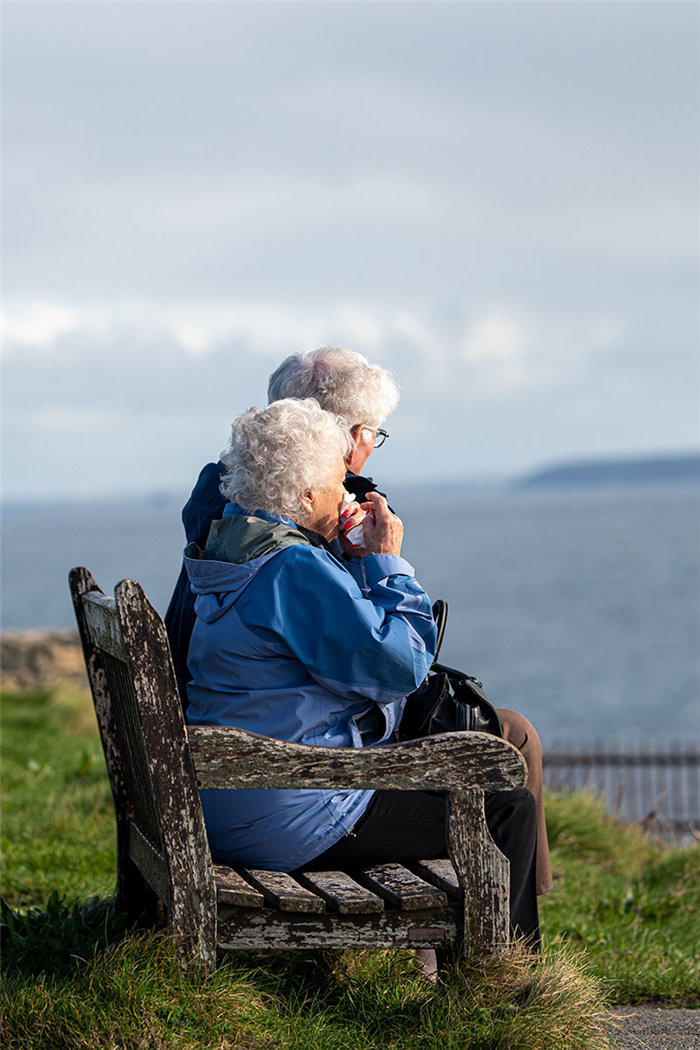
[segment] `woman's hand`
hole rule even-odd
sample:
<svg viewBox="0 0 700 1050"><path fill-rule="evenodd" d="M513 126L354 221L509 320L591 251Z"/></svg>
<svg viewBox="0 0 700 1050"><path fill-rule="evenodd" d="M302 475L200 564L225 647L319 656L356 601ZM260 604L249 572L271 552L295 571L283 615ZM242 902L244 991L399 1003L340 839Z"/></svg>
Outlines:
<svg viewBox="0 0 700 1050"><path fill-rule="evenodd" d="M341 512L338 537L342 551L347 556L357 558L361 558L365 556L367 552L363 546L352 543L345 538L349 531L362 523L366 516L366 512L357 501L353 501Z"/></svg>
<svg viewBox="0 0 700 1050"><path fill-rule="evenodd" d="M400 555L404 529L402 521L389 510L386 499L377 492L373 491L367 493L366 502L360 505L366 516L363 521L363 531L365 543L361 553L383 553Z"/></svg>

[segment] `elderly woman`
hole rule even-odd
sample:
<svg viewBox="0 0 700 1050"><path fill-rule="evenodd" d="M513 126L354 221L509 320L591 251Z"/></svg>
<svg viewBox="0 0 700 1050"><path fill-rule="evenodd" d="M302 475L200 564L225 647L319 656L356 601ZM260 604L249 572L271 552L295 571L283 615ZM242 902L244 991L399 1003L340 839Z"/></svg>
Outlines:
<svg viewBox="0 0 700 1050"><path fill-rule="evenodd" d="M400 556L403 526L378 493L370 492L365 502L364 547L355 561L340 562L331 551L345 501L345 460L352 442L346 425L312 400L282 399L262 411L251 409L234 423L223 488L229 500L222 519L213 523L203 551L194 543L185 548L185 562L196 601L196 620L190 646L189 720L193 724L232 725L281 739L320 746L357 747L388 742L400 721L406 696L423 680L433 660L436 635L430 600L415 579L412 567ZM213 854L222 859L286 872L304 866L358 865L445 855L447 822L445 796L427 792L292 790L203 791L202 802ZM527 790L493 795L487 805L487 816L497 843L511 861L512 921L522 932L536 938L535 856L536 820L534 799Z"/></svg>

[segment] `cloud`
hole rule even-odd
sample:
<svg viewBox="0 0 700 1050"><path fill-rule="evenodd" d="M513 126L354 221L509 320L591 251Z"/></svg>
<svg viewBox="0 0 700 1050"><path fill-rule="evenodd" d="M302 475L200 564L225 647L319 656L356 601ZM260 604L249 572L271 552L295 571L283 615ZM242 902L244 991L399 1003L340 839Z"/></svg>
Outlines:
<svg viewBox="0 0 700 1050"><path fill-rule="evenodd" d="M268 375L284 355L330 341L349 345L397 372L403 400L388 425L392 438L381 453L381 470L406 481L422 471L440 477L479 472L511 473L567 453L690 446L697 421L692 379L684 369L669 369L662 360L654 374L640 371L637 358L654 359L655 334L639 333L624 315L544 314L501 302L450 318L425 309L358 301L342 301L314 317L273 300L253 308L231 304L226 310L181 306L165 311L105 310L99 314L54 305L51 316L71 316L73 330L56 332L50 345L16 345L4 361L4 482L6 495L36 495L38 463L43 493L54 495L169 489L186 494L203 463L215 458L226 443L229 423L238 412L254 404L264 405ZM32 310L25 306L23 334L35 328ZM623 420L624 438L613 436ZM45 304L37 304L37 317L44 316Z"/></svg>
<svg viewBox="0 0 700 1050"><path fill-rule="evenodd" d="M124 412L114 405L100 405L84 406L73 404L64 406L56 405L32 409L22 414L16 425L20 429L34 435L51 440L60 440L67 435L85 440L99 433L121 425L124 420Z"/></svg>
<svg viewBox="0 0 700 1050"><path fill-rule="evenodd" d="M480 393L495 400L525 395L534 390L556 392L571 389L587 375L608 375L619 367L615 363L616 354L626 346L632 337L629 324L624 317L608 315L593 316L524 314L503 308L488 311L471 322L461 345L460 352L469 375L469 385Z"/></svg>
<svg viewBox="0 0 700 1050"><path fill-rule="evenodd" d="M693 265L697 255L697 153L695 13L681 5L634 5L616 13L613 5L510 5L505 25L499 5L288 5L177 4L8 5L4 114L5 288L13 296L30 295L100 304L111 299L155 302L296 297L311 310L342 298L458 298L467 283L475 297L574 298L584 280L595 298L641 279L657 287L664 268Z"/></svg>
<svg viewBox="0 0 700 1050"><path fill-rule="evenodd" d="M524 360L530 338L527 324L499 313L491 313L476 320L467 334L463 347L464 359L478 371L484 372L499 384L520 386L525 378Z"/></svg>
<svg viewBox="0 0 700 1050"><path fill-rule="evenodd" d="M230 304L226 308L179 305L155 311L130 307L83 311L71 305L38 303L10 311L6 329L5 376L8 390L17 392L6 401L6 419L19 418L23 428L80 429L79 419L87 420L85 400L88 391L107 408L120 405L123 413L186 407L195 389L203 394L207 383L216 381L218 389L207 395L230 408L232 401L246 408L243 395L259 400L265 394L267 375L287 353L331 343L349 346L395 370L403 387L435 390L463 386L494 404L539 390L566 390L595 370L606 371L631 338L629 322L621 315L549 315L504 304L470 312L466 310L450 323L417 306L412 311L401 305L346 300L313 315L280 302Z"/></svg>
<svg viewBox="0 0 700 1050"><path fill-rule="evenodd" d="M186 477L221 446L232 414L264 399L268 373L289 351L334 342L352 346L396 371L404 394L391 429L406 441L388 442L381 457L399 469L465 470L472 456L486 468L605 444L609 449L695 439L697 366L697 16L691 4L93 4L6 4L4 98L4 351L6 486L24 486L49 448L55 487L96 484L111 475L115 486Z"/></svg>
<svg viewBox="0 0 700 1050"><path fill-rule="evenodd" d="M38 302L3 311L2 324L2 334L4 346L9 349L25 347L37 349L45 349L51 347L59 337L77 329L80 324L80 313L76 310L63 305Z"/></svg>

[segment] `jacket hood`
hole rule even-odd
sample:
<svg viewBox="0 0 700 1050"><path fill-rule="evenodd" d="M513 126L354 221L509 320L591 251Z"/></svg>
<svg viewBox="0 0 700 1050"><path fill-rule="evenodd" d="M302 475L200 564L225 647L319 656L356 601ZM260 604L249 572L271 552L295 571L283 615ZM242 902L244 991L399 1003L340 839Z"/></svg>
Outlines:
<svg viewBox="0 0 700 1050"><path fill-rule="evenodd" d="M192 542L184 550L184 561L195 598L195 610L198 617L212 623L231 607L265 563L286 547L300 544L309 546L309 540L291 525L242 514L234 514L212 523L204 550Z"/></svg>

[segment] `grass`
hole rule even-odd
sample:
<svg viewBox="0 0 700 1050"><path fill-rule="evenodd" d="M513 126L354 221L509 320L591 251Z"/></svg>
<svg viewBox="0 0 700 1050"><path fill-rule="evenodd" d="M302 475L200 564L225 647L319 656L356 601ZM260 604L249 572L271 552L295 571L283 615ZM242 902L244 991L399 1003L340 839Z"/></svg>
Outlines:
<svg viewBox="0 0 700 1050"><path fill-rule="evenodd" d="M616 1003L661 1002L700 1007L700 849L697 843L676 849L649 837L642 829L603 815L601 803L587 794L549 797L547 801L548 830L555 873L560 874L552 893L540 901L544 937L552 947L567 945L585 951L592 971L603 979Z"/></svg>
<svg viewBox="0 0 700 1050"><path fill-rule="evenodd" d="M236 957L223 962L210 979L179 971L172 944L162 934L126 938L110 951L80 962L65 976L16 977L6 994L3 1047L7 1050L96 1050L215 1048L326 1050L430 1050L606 1050L613 1045L610 1039L612 1028L595 981L580 967L560 955L533 966L528 957L518 952L483 963L468 961L437 990L417 975L408 952L278 953L264 957Z"/></svg>
<svg viewBox="0 0 700 1050"><path fill-rule="evenodd" d="M115 879L115 844L114 811L89 692L63 686L53 692L4 693L2 700L2 770L0 781L2 812L0 843L3 872L3 896L19 907L44 903L54 889L74 901L88 895L111 894Z"/></svg>
<svg viewBox="0 0 700 1050"><path fill-rule="evenodd" d="M541 900L545 953L536 965L518 949L494 960L467 959L435 989L417 976L410 953L362 952L274 953L228 957L211 978L179 972L172 942L161 932L128 932L109 904L115 865L112 804L88 694L69 687L52 692L6 694L3 707L2 838L6 930L3 1046L10 1050L113 1050L214 1048L243 1050L400 1048L410 1050L600 1050L615 1046L605 1003L659 1002L700 1006L699 851L697 845L678 850L653 841L640 829L603 817L600 803L588 796L549 796L548 819L555 874L555 891Z"/></svg>

